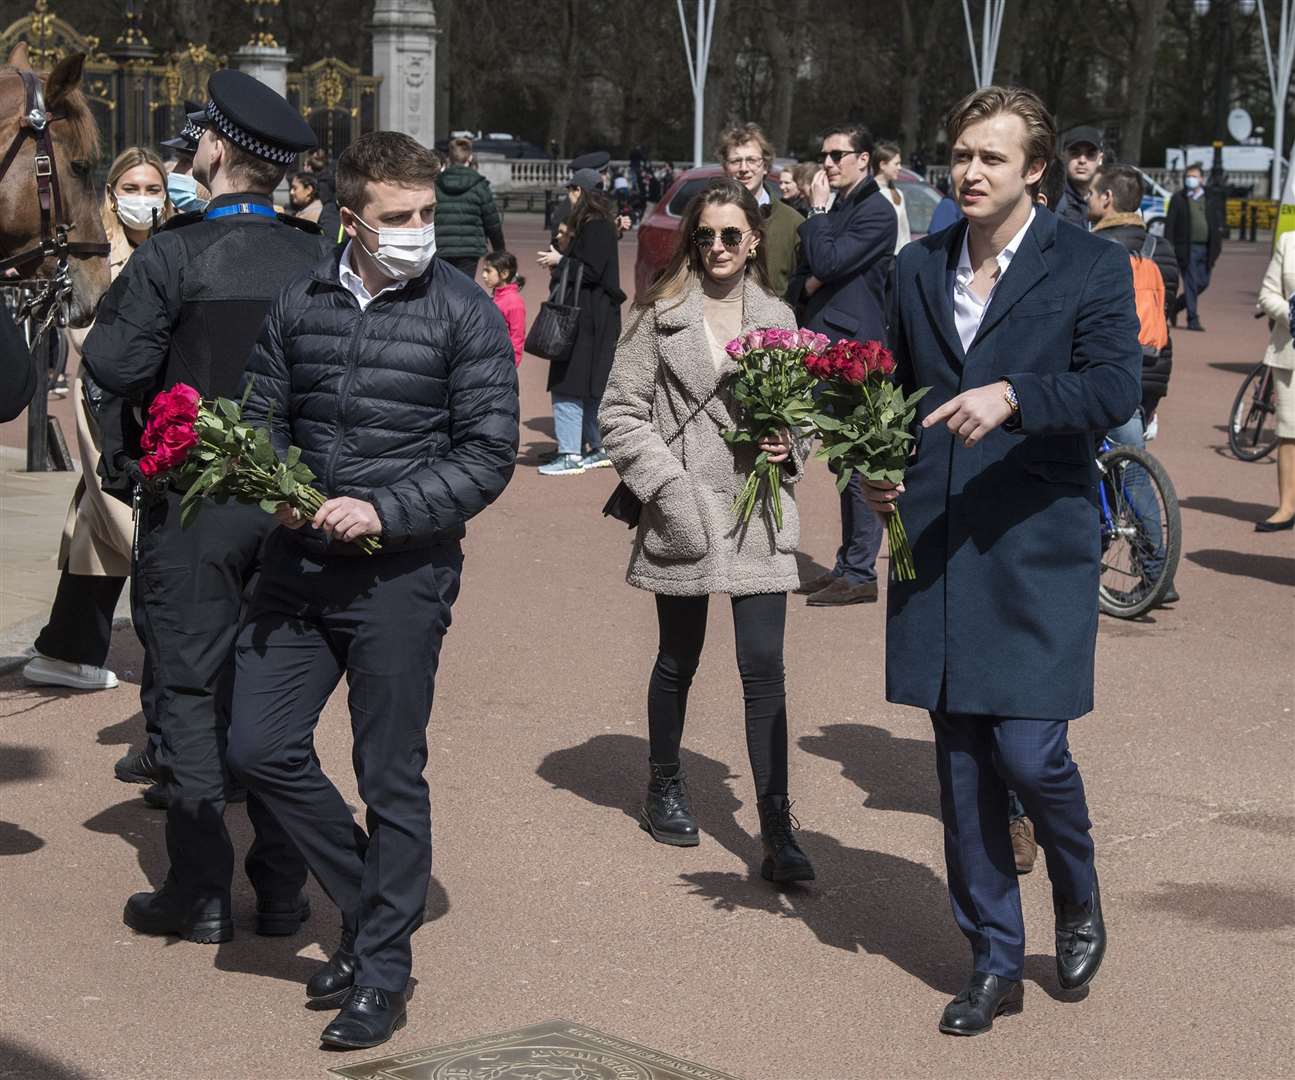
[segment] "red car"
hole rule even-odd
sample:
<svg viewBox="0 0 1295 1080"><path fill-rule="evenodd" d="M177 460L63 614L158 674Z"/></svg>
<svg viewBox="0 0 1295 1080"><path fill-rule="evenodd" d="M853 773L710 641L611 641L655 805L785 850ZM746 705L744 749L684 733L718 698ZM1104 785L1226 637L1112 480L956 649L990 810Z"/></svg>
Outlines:
<svg viewBox="0 0 1295 1080"><path fill-rule="evenodd" d="M713 164L681 172L651 213L639 226L635 281L636 292L642 293L665 267L674 249L680 222L687 205L708 181L723 175L722 167ZM904 196L911 230L914 237L927 233L932 213L942 198L938 190L907 169L902 169L898 183ZM772 170L764 182L772 198L781 198L777 182L777 170Z"/></svg>

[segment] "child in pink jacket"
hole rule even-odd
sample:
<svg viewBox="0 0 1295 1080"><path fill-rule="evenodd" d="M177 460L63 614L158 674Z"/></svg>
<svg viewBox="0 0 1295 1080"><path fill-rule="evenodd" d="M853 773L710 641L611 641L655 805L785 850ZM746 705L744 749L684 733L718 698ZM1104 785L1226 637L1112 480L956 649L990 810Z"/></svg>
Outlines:
<svg viewBox="0 0 1295 1080"><path fill-rule="evenodd" d="M515 365L520 367L526 333L526 308L520 290L526 281L517 274L518 266L515 256L505 251L496 251L485 256L481 276L484 285L491 290L494 301L507 322L515 357Z"/></svg>

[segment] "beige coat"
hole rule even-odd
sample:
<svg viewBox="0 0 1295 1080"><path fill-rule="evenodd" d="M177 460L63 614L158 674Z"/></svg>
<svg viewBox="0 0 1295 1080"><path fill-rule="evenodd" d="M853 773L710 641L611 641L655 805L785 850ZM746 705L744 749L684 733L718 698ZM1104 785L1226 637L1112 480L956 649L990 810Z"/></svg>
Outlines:
<svg viewBox="0 0 1295 1080"><path fill-rule="evenodd" d="M1295 291L1295 232L1289 231L1281 236L1268 266L1260 289L1258 303L1261 308L1274 323L1263 362L1269 366L1289 370L1295 369L1295 346L1293 342L1289 314L1290 297Z"/></svg>
<svg viewBox="0 0 1295 1080"><path fill-rule="evenodd" d="M736 371L736 363L727 359L717 375L703 318L702 292L695 284L683 295L634 312L619 345L599 414L604 446L624 482L645 505L633 547L627 579L630 584L654 593L687 596L723 593L742 595L790 591L799 584L795 554L799 540L799 519L791 485L800 478L807 446L798 446L783 471L783 527L775 532L771 516L760 501L746 526L740 526L731 505L750 472L758 451L752 446L730 447L720 433L735 426L735 410L725 390L711 400L668 447L665 442L703 403L720 382ZM776 327L796 329L791 309L747 278L743 291L743 330Z"/></svg>
<svg viewBox="0 0 1295 1080"><path fill-rule="evenodd" d="M68 510L60 550L59 567L75 575L126 577L130 574L133 528L132 510L119 500L103 494L97 471L100 458L95 427L85 406L81 380L77 378L73 391L77 439L81 472L81 477ZM132 251L122 229L108 229L111 248L109 256L110 276L114 281ZM72 354L70 360L79 363L80 347L89 329L70 331Z"/></svg>

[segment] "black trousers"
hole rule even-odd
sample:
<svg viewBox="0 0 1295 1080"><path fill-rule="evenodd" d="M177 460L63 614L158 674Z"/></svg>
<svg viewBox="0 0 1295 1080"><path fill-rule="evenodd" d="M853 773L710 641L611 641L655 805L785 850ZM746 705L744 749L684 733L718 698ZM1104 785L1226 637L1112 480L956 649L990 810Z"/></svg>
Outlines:
<svg viewBox="0 0 1295 1080"><path fill-rule="evenodd" d="M737 660L743 688L748 752L758 796L787 793L788 781L787 719L783 654L786 608L786 593L731 597L735 631ZM704 647L709 596L681 597L658 595L659 651L649 684L648 701L650 759L659 765L678 762L690 688Z"/></svg>
<svg viewBox="0 0 1295 1080"><path fill-rule="evenodd" d="M170 775L166 836L171 881L188 899L229 901L234 849L223 820L227 782L225 755L233 672L233 647L242 612L244 591L257 569L263 541L275 522L257 507L233 504L205 506L197 523L187 530L179 524L179 495L171 494L142 504L133 595L137 630L142 636L153 671L140 692L145 714L153 713L153 732L160 744L159 762ZM260 899L293 898L306 881L305 863L263 802L250 795L246 806L256 834L244 866Z"/></svg>
<svg viewBox="0 0 1295 1080"><path fill-rule="evenodd" d="M470 278L475 279L480 261L480 256L474 257L442 257L444 261L448 263Z"/></svg>
<svg viewBox="0 0 1295 1080"><path fill-rule="evenodd" d="M356 930L356 984L404 992L411 970L411 938L423 920L432 856L426 736L441 645L459 587L463 556L457 547L362 556L315 556L287 535L277 534L267 549L266 563L237 645L237 671L229 754L231 769L270 809L287 830L325 891L339 908L344 926ZM315 756L313 735L322 709L343 675L347 677L356 779L366 810L366 829L361 829Z"/></svg>
<svg viewBox="0 0 1295 1080"><path fill-rule="evenodd" d="M35 648L41 655L64 662L102 667L108 657L115 609L126 582L126 578L72 574L65 568L61 574L48 621L35 642Z"/></svg>

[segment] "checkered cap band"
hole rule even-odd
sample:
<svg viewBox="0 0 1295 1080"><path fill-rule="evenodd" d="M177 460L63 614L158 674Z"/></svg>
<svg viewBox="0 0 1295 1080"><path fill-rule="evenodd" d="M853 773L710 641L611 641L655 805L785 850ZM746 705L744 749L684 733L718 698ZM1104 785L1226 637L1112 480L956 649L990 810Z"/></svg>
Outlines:
<svg viewBox="0 0 1295 1080"><path fill-rule="evenodd" d="M200 140L204 130L202 126L191 120L187 120L185 126L180 134L180 138L191 140L195 142Z"/></svg>
<svg viewBox="0 0 1295 1080"><path fill-rule="evenodd" d="M235 144L253 155L282 166L289 167L295 163L298 152L269 144L232 122L216 105L214 101L208 100L206 107L207 116L220 132Z"/></svg>

